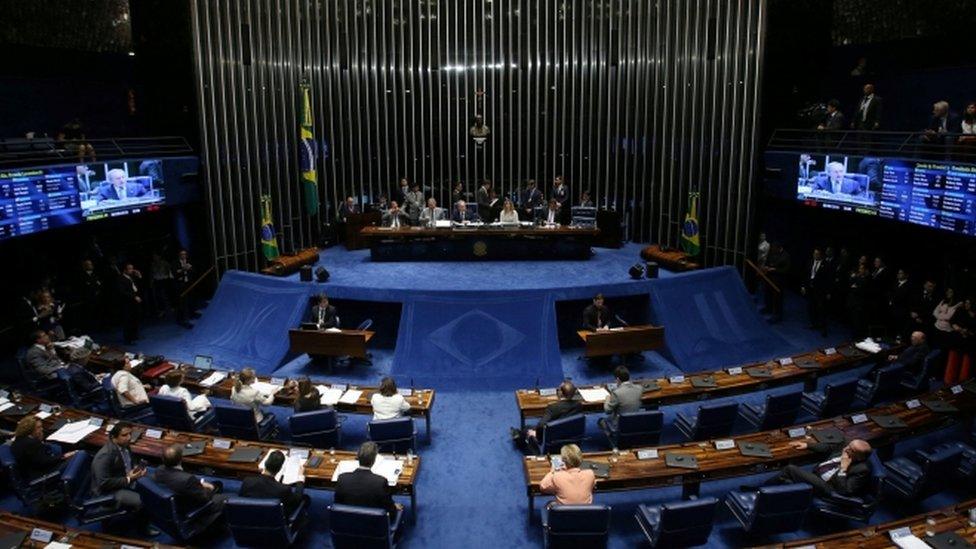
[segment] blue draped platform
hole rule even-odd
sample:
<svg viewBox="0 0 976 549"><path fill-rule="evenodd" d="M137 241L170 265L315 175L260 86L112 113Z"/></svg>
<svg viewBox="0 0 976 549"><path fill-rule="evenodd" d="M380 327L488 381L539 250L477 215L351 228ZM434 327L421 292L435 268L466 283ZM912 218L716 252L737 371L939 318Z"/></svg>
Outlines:
<svg viewBox="0 0 976 549"><path fill-rule="evenodd" d="M296 276L281 278L229 271L222 280L217 293L183 348L214 356L217 365L250 365L264 373L272 373L287 356L287 330L298 325L312 295L325 291L332 299L401 303L402 309L391 373L401 382L446 389L469 386L471 377L477 377L486 389L509 389L541 383L550 387L562 378L555 310L557 300L586 300L599 291L608 296L651 295L648 317L665 327L667 347L665 354L683 371L691 372L742 361L765 359L790 350L787 343L766 326L733 268L721 268L681 274L664 273L657 280L632 280L626 271L638 258L639 246L631 245L619 250L598 249L589 261L535 261L476 263L438 262L372 263L366 251L351 252L336 248L324 251L319 264L331 272L330 281L324 284L300 282Z"/></svg>

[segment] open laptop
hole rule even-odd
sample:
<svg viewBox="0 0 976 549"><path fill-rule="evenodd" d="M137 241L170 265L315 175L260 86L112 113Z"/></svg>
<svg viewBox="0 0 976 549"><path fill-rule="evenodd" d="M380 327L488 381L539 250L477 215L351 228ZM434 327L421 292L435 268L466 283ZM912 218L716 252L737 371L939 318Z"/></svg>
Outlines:
<svg viewBox="0 0 976 549"><path fill-rule="evenodd" d="M185 372L185 376L190 379L196 381L208 375L213 366L213 359L211 356L203 355L196 355L193 364L193 368Z"/></svg>

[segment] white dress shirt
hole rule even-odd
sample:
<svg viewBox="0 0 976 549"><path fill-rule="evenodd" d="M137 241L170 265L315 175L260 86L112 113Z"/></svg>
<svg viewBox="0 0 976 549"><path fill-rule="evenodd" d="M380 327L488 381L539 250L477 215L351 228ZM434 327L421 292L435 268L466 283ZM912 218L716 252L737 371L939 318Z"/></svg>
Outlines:
<svg viewBox="0 0 976 549"><path fill-rule="evenodd" d="M273 403L274 399L274 395L264 395L250 385L242 387L240 391L236 391L236 387L232 389L231 400L239 404L253 408L255 415L256 421L261 422L264 418L260 407L262 404L269 405Z"/></svg>
<svg viewBox="0 0 976 549"><path fill-rule="evenodd" d="M380 420L393 419L400 417L406 412L410 410L410 405L402 395L396 394L387 397L377 392L372 395L371 400L371 404L373 408L373 420Z"/></svg>

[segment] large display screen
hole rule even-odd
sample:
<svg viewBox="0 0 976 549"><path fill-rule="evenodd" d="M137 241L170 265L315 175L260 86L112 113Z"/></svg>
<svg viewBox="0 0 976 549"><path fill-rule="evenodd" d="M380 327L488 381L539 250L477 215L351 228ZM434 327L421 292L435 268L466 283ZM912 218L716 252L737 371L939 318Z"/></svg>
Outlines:
<svg viewBox="0 0 976 549"><path fill-rule="evenodd" d="M976 166L943 161L917 161L887 158L800 154L797 159L797 176L796 197L807 205L831 209L857 212L972 236L976 235Z"/></svg>
<svg viewBox="0 0 976 549"><path fill-rule="evenodd" d="M167 178L163 163L187 159L140 159L132 160L0 170L0 240L94 220L157 210L166 203Z"/></svg>

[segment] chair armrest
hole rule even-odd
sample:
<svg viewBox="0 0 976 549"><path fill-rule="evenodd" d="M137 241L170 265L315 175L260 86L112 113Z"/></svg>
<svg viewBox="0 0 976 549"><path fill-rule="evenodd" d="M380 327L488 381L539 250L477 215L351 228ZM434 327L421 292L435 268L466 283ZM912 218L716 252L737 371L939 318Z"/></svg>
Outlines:
<svg viewBox="0 0 976 549"><path fill-rule="evenodd" d="M308 499L303 497L300 503L288 518L288 524L294 524L301 514L306 511Z"/></svg>
<svg viewBox="0 0 976 549"><path fill-rule="evenodd" d="M187 520L191 520L203 513L209 510L213 505L213 501L209 500L198 508L191 511L186 514L185 519Z"/></svg>
<svg viewBox="0 0 976 549"><path fill-rule="evenodd" d="M114 495L111 494L107 495L97 496L84 500L81 504L82 508L86 510L104 506L115 503L115 499Z"/></svg>
<svg viewBox="0 0 976 549"><path fill-rule="evenodd" d="M32 480L27 484L31 488L41 487L60 479L61 475L61 470L55 470Z"/></svg>
<svg viewBox="0 0 976 549"><path fill-rule="evenodd" d="M395 516L391 517L390 526L390 534L393 535L400 529L404 514L405 514L403 509L397 509Z"/></svg>
<svg viewBox="0 0 976 549"><path fill-rule="evenodd" d="M861 497L851 496L846 496L841 494L833 493L821 497L822 500L832 503L842 504L843 505L860 507L865 505L867 503L865 499Z"/></svg>

